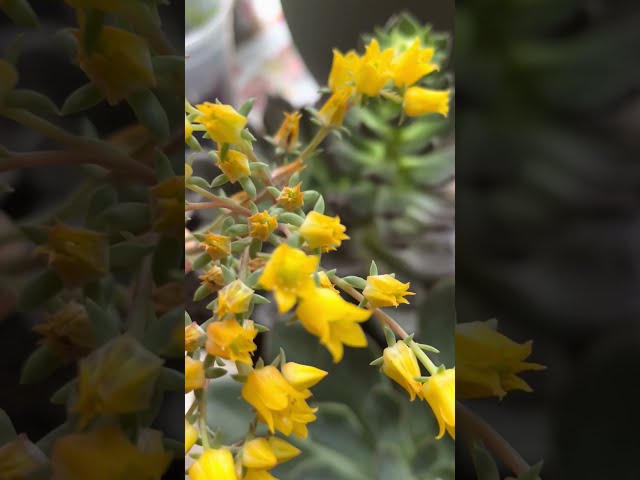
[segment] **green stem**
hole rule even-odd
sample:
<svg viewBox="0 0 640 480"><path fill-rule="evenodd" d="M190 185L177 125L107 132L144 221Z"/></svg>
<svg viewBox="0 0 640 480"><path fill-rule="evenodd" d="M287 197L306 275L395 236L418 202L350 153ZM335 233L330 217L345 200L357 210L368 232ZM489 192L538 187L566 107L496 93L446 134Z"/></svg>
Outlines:
<svg viewBox="0 0 640 480"><path fill-rule="evenodd" d="M205 387L197 394L198 398L198 405L199 421L200 433L203 447L207 449L211 448L208 431L207 418L207 405L206 384Z"/></svg>
<svg viewBox="0 0 640 480"><path fill-rule="evenodd" d="M204 197L214 201L209 205L208 203L206 208L212 208L217 205L220 208L225 208L236 212L246 216L251 216L251 212L250 210L227 198L223 198L196 185L187 185L186 188L200 194ZM191 209L187 205L187 210Z"/></svg>
<svg viewBox="0 0 640 480"><path fill-rule="evenodd" d="M306 159L312 154L327 136L331 132L331 128L323 125L314 137L301 154L299 158Z"/></svg>
<svg viewBox="0 0 640 480"><path fill-rule="evenodd" d="M412 339L409 343L409 346L415 354L417 358L425 367L431 375L435 375L439 369L433 362L420 347L420 346L416 344Z"/></svg>

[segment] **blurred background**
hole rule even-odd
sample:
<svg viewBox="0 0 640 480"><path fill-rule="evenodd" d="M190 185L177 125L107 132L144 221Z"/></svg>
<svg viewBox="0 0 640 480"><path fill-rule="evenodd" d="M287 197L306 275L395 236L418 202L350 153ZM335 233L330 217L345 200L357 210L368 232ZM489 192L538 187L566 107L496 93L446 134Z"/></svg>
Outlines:
<svg viewBox="0 0 640 480"><path fill-rule="evenodd" d="M518 342L534 339L532 361L548 365L548 371L525 374L535 393L512 393L499 403L494 400L473 402L472 407L493 424L532 464L544 459L542 479L637 479L639 418L636 399L640 380L640 208L640 98L639 94L640 38L638 2L626 1L571 0L567 2L502 0L456 1L457 157L457 280L456 303L459 322L498 318L499 330ZM460 451L456 460L457 479L476 479L467 456Z"/></svg>

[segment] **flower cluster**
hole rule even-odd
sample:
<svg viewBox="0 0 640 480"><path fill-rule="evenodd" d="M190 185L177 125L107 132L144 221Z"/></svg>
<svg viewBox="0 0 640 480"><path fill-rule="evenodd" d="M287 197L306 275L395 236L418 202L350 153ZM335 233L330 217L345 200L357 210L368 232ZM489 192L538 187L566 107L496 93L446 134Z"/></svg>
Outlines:
<svg viewBox="0 0 640 480"><path fill-rule="evenodd" d="M346 348L365 348L369 341L361 325L376 316L388 325L399 326L379 309L409 304L410 284L396 279L394 274L379 274L374 262L367 278L353 276L339 277L336 270L323 269L322 257L339 249L350 238L340 217L325 214L325 202L320 192L305 189L300 174L326 136L340 128L348 109L372 97L403 104L404 115L448 114L449 91L428 91L414 84L439 67L431 62L435 49L422 46L417 38L403 50L381 49L376 39L371 40L363 55L335 52L328 84L331 94L313 119L321 128L306 146L300 144L299 132L300 112L286 113L281 127L268 139L273 145L279 166L272 169L273 162L259 160L253 146L255 138L247 127L251 100L238 108L210 101L193 106L185 100L185 142L194 152L186 162L185 188L204 202L186 204L187 215L204 208L215 211L214 220L199 231L186 233L196 246L186 260L189 268L198 272L201 283L193 298L199 302L214 294L207 307L212 317L200 326L188 318L185 333L185 393L193 391L193 402L185 421L186 454L196 443L204 448L188 471L192 479L209 478L259 480L275 478L267 471L300 452L276 434L306 438L319 408L312 403L312 388L328 374L324 369L285 360L284 350L268 365L260 353L259 340L268 327L256 322L256 307L270 302L268 295L272 295L278 315L300 325L325 347L334 363L342 362ZM445 430L455 437L454 390L454 368L437 367L413 339L396 328L401 340L394 336L383 355L383 372L416 396L428 403L440 425L439 439ZM209 429L207 415L208 383L233 381L241 383L241 398L252 407L255 417L244 438L229 439ZM192 161L210 140L208 156L221 173L212 180L198 177ZM231 183L242 191L231 195L223 188ZM430 373L423 378L418 362Z"/></svg>

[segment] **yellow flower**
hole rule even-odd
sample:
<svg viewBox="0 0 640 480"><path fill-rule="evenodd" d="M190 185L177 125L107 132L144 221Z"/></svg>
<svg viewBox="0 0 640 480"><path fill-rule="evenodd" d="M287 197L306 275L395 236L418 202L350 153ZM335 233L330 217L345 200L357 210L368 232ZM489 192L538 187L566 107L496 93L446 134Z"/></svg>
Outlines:
<svg viewBox="0 0 640 480"><path fill-rule="evenodd" d="M264 470L268 470L295 457L301 453L301 451L284 440L274 436L268 439L262 438L256 438L246 443L243 448L242 453L242 463L247 469Z"/></svg>
<svg viewBox="0 0 640 480"><path fill-rule="evenodd" d="M495 396L502 398L511 390L522 390L528 392L532 391L531 387L517 375L528 370L541 370L546 367L540 365L523 361L532 354L532 341L521 344L517 343L493 329L486 322L471 322L456 325L456 363L459 374L458 383L458 398L478 398Z"/></svg>
<svg viewBox="0 0 640 480"><path fill-rule="evenodd" d="M446 430L453 439L455 439L455 389L456 385L455 376L455 368L440 371L430 377L422 386L422 396L429 404L435 415L439 425L439 432L436 438L441 439Z"/></svg>
<svg viewBox="0 0 640 480"><path fill-rule="evenodd" d="M220 449L206 449L198 459L193 463L189 469L189 474L190 480L238 480L232 453L225 447Z"/></svg>
<svg viewBox="0 0 640 480"><path fill-rule="evenodd" d="M246 117L238 113L232 106L228 105L215 104L208 102L195 106L203 114L194 120L194 122L202 124L211 138L220 144L225 143L239 145L245 141L240 137L243 130L247 123Z"/></svg>
<svg viewBox="0 0 640 480"><path fill-rule="evenodd" d="M198 277L202 282L204 284L214 293L220 290L225 284L224 275L220 266L215 265L202 275Z"/></svg>
<svg viewBox="0 0 640 480"><path fill-rule="evenodd" d="M0 105L4 104L4 99L8 93L12 91L18 83L19 77L18 73L14 65L3 59L0 59Z"/></svg>
<svg viewBox="0 0 640 480"><path fill-rule="evenodd" d="M193 127L191 123L187 118L185 114L185 125L184 127L185 141L189 139L192 136L193 132Z"/></svg>
<svg viewBox="0 0 640 480"><path fill-rule="evenodd" d="M354 72L358 67L360 63L360 58L353 50L344 55L335 48L333 51L333 61L328 81L329 88L334 92L347 88L354 90Z"/></svg>
<svg viewBox="0 0 640 480"><path fill-rule="evenodd" d="M210 232L205 235L205 240L199 244L200 246L205 249L206 253L210 256L212 260L219 260L231 254L231 241L230 237L224 236Z"/></svg>
<svg viewBox="0 0 640 480"><path fill-rule="evenodd" d="M318 118L326 128L334 128L339 127L343 124L344 117L351 105L350 104L353 89L349 88L344 88L334 92L321 108L318 114Z"/></svg>
<svg viewBox="0 0 640 480"><path fill-rule="evenodd" d="M298 390L303 390L311 388L323 379L328 373L325 371L312 366L305 365L292 362L287 362L282 368L282 374L288 383Z"/></svg>
<svg viewBox="0 0 640 480"><path fill-rule="evenodd" d="M423 77L439 69L437 65L429 63L432 59L435 52L433 48L420 49L420 38L416 38L409 48L393 60L391 65L392 77L394 84L400 88L411 86Z"/></svg>
<svg viewBox="0 0 640 480"><path fill-rule="evenodd" d="M377 96L391 77L390 68L394 53L393 49L389 48L381 52L378 41L374 38L366 48L365 54L361 59L358 67L354 74L355 88L359 92L372 97Z"/></svg>
<svg viewBox="0 0 640 480"><path fill-rule="evenodd" d="M307 424L316 420L314 413L318 411L307 404L306 399L312 395L308 389L300 390L289 384L280 371L273 366L269 366L253 370L248 376L247 380L242 389L242 397L258 411L259 419L265 423L272 434L277 430L286 435L294 434L305 439L308 435Z"/></svg>
<svg viewBox="0 0 640 480"><path fill-rule="evenodd" d="M320 343L326 347L332 355L334 363L338 363L343 358L344 345L355 347L364 347L368 344L364 333L358 323L363 322L370 318L372 312L358 307L344 300L340 295L329 289L323 288L315 288L312 292L304 296L296 310L296 315L306 330L320 338Z"/></svg>
<svg viewBox="0 0 640 480"><path fill-rule="evenodd" d="M269 215L268 211L264 210L263 212L257 213L249 217L248 216L249 235L254 238L264 241L268 239L272 232L276 229L278 224L276 217Z"/></svg>
<svg viewBox="0 0 640 480"><path fill-rule="evenodd" d="M449 106L450 90L432 90L419 87L409 87L404 94L403 109L408 116L417 116L432 113L439 113L447 118L449 111Z"/></svg>
<svg viewBox="0 0 640 480"><path fill-rule="evenodd" d="M272 475L267 471L263 470L248 470L242 480L279 480Z"/></svg>
<svg viewBox="0 0 640 480"><path fill-rule="evenodd" d="M185 351L192 353L198 348L202 347L206 338L206 334L202 328L195 322L191 322L184 330L184 335Z"/></svg>
<svg viewBox="0 0 640 480"><path fill-rule="evenodd" d="M236 362L252 365L251 355L257 349L254 340L258 333L254 326L254 322L250 320L244 320L241 326L234 318L229 318L223 321L210 323L207 330L207 335L206 350L210 355L219 357Z"/></svg>
<svg viewBox="0 0 640 480"><path fill-rule="evenodd" d="M196 360L189 356L185 356L185 393L191 392L191 391L203 388L205 383L204 366L202 361Z"/></svg>
<svg viewBox="0 0 640 480"><path fill-rule="evenodd" d="M154 87L156 82L147 41L143 38L126 30L110 26L104 26L101 30L96 43L92 51L87 51L82 32L77 30L73 31L78 43L78 53L76 59L80 67L91 81L99 88L109 104L114 105L136 92Z"/></svg>
<svg viewBox="0 0 640 480"><path fill-rule="evenodd" d="M285 118L278 130L273 139L274 144L279 147L288 152L294 149L298 146L299 128L299 123L302 115L298 111L284 114Z"/></svg>
<svg viewBox="0 0 640 480"><path fill-rule="evenodd" d="M342 241L350 238L345 233L346 227L340 223L340 219L338 216L334 217L330 217L319 213L315 211L310 211L307 215L299 230L300 233L311 249L322 248L324 252L334 250L341 245Z"/></svg>
<svg viewBox="0 0 640 480"><path fill-rule="evenodd" d="M274 250L270 259L266 265L259 281L260 286L266 290L273 291L280 313L284 313L290 310L296 302L297 298L312 290L314 286L312 275L317 269L319 259L315 256L309 256L300 250L289 246L285 244L281 244Z"/></svg>
<svg viewBox="0 0 640 480"><path fill-rule="evenodd" d="M129 480L133 478L149 480L160 480L170 464L172 455L163 448L159 432L152 436L141 433L136 444L131 443L123 431L114 426L99 426L88 432L68 434L59 438L53 445L51 460L53 475L52 480Z"/></svg>
<svg viewBox="0 0 640 480"><path fill-rule="evenodd" d="M405 389L410 395L412 402L417 395L422 396L422 385L415 379L421 376L420 368L417 361L415 354L404 342L400 340L394 346L385 348L383 354L383 372L389 377Z"/></svg>
<svg viewBox="0 0 640 480"><path fill-rule="evenodd" d="M414 293L408 291L411 283L402 283L390 275L376 275L367 277L367 283L365 288L363 294L373 308L377 308L393 306L396 307L400 304L408 304L409 302L404 297L410 295L414 295Z"/></svg>
<svg viewBox="0 0 640 480"><path fill-rule="evenodd" d="M327 275L325 271L321 271L316 274L318 274L320 287L325 288L332 290L337 293L340 293L331 282Z"/></svg>
<svg viewBox="0 0 640 480"><path fill-rule="evenodd" d="M82 285L102 277L109 271L109 245L107 236L101 233L85 229L69 227L61 223L47 228L47 244L39 247L36 252L47 254L49 258L49 264L67 287Z"/></svg>
<svg viewBox="0 0 640 480"><path fill-rule="evenodd" d="M24 480L32 478L38 478L38 474L41 475L48 464L48 460L45 454L36 445L29 441L25 434L20 434L15 438L0 446L0 477L4 480Z"/></svg>
<svg viewBox="0 0 640 480"><path fill-rule="evenodd" d="M304 205L303 194L300 189L301 183L293 187L286 187L282 190L280 194L276 200L278 205L279 206L290 212L302 207Z"/></svg>
<svg viewBox="0 0 640 480"><path fill-rule="evenodd" d="M150 189L151 202L150 203L153 220L153 230L174 237L181 237L184 227L184 205L185 201L184 178L176 176L168 179L156 185Z"/></svg>
<svg viewBox="0 0 640 480"><path fill-rule="evenodd" d="M81 427L87 424L90 419L99 414L125 414L138 412L149 407L159 373L164 361L147 350L132 335L126 334L115 338L79 361L78 368L78 396L71 408L71 412L79 414L79 422Z"/></svg>
<svg viewBox="0 0 640 480"><path fill-rule="evenodd" d="M243 153L235 150L229 149L223 159L221 151L217 151L217 157L218 159L216 163L217 167L226 175L231 183L234 183L240 179L249 176L251 172L248 159Z"/></svg>
<svg viewBox="0 0 640 480"><path fill-rule="evenodd" d="M46 346L60 358L67 361L78 359L91 351L95 344L94 334L85 307L74 301L70 301L52 315L48 317L46 322L35 325L32 330L42 336L40 343Z"/></svg>
<svg viewBox="0 0 640 480"><path fill-rule="evenodd" d="M235 280L218 292L218 302L217 315L221 318L228 314L237 314L244 313L248 311L251 300L253 296L254 290L245 285L241 280Z"/></svg>
<svg viewBox="0 0 640 480"><path fill-rule="evenodd" d="M185 422L185 456L189 451L196 443L198 439L199 435L198 430L185 419L184 424Z"/></svg>

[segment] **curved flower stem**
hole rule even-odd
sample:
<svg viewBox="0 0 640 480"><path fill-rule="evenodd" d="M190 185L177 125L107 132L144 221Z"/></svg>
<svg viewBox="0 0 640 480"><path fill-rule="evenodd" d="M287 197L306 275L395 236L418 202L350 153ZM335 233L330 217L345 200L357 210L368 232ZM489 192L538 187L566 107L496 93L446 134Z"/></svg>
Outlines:
<svg viewBox="0 0 640 480"><path fill-rule="evenodd" d="M518 476L530 470L530 466L514 448L497 432L486 422L471 411L460 402L456 402L456 414L458 426L462 425L463 436L470 440L478 440Z"/></svg>
<svg viewBox="0 0 640 480"><path fill-rule="evenodd" d="M323 126L316 134L311 141L303 151L299 157L304 160L308 158L317 148L328 135L331 131L330 127Z"/></svg>
<svg viewBox="0 0 640 480"><path fill-rule="evenodd" d="M114 146L106 142L75 135L28 111L21 109L6 108L0 110L0 115L37 132L48 138L68 147L76 148L81 152L88 153L101 158L101 165L113 170L119 169L133 172L144 177L148 183L155 183L155 175L152 170L136 161Z"/></svg>
<svg viewBox="0 0 640 480"><path fill-rule="evenodd" d="M218 207L227 209L241 214L245 216L251 216L252 214L250 210L238 204L231 199L220 197L196 185L188 185L185 187L213 201L206 204L192 204L185 207L188 210L192 210L214 208ZM188 207L197 205L200 207L190 208Z"/></svg>

